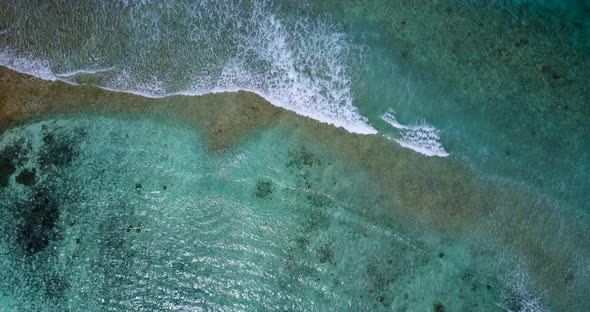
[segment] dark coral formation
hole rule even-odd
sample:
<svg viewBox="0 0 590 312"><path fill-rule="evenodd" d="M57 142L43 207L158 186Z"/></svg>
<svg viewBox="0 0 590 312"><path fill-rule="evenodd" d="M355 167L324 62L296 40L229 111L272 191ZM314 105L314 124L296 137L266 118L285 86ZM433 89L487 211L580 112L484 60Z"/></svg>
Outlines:
<svg viewBox="0 0 590 312"><path fill-rule="evenodd" d="M305 189L311 189L313 185L319 182L319 178L313 176L318 171L314 169L316 169L322 165L322 160L316 155L308 150L306 147L303 146L298 149L289 152L288 156L288 160L285 165L299 178L299 181Z"/></svg>
<svg viewBox="0 0 590 312"><path fill-rule="evenodd" d="M45 189L39 189L31 202L26 205L29 207L24 207L22 221L19 227L18 239L17 240L20 244L21 248L29 255L33 255L46 249L49 244L58 237L56 228L59 220L60 211L57 201Z"/></svg>
<svg viewBox="0 0 590 312"><path fill-rule="evenodd" d="M255 193L256 197L261 198L265 198L271 195L273 191L272 182L273 181L267 180L261 180L263 181L258 181L256 184L256 191Z"/></svg>
<svg viewBox="0 0 590 312"><path fill-rule="evenodd" d="M321 165L321 160L312 153L305 148L304 146L299 149L294 151L289 152L289 159L287 163L287 167L294 167L300 170L306 167L308 168L312 167L316 165Z"/></svg>
<svg viewBox="0 0 590 312"><path fill-rule="evenodd" d="M326 244L324 244L318 248L317 252L319 259L320 263L327 263L334 264L335 262L335 257L332 250L330 246Z"/></svg>
<svg viewBox="0 0 590 312"><path fill-rule="evenodd" d="M23 169L15 179L16 182L23 185L28 186L30 187L34 185L36 181L36 170L34 169Z"/></svg>
<svg viewBox="0 0 590 312"><path fill-rule="evenodd" d="M11 161L5 160L0 159L0 187L5 187L8 185L10 177L11 177L14 172L15 172L16 168L12 163Z"/></svg>
<svg viewBox="0 0 590 312"><path fill-rule="evenodd" d="M17 141L7 146L2 150L0 152L0 187L4 187L8 186L11 176L16 172L18 167L23 165L26 162L29 150L30 150L30 145L26 144L22 141Z"/></svg>
<svg viewBox="0 0 590 312"><path fill-rule="evenodd" d="M445 312L446 310L445 306L441 303L436 303L435 305L434 303L433 310L435 312Z"/></svg>
<svg viewBox="0 0 590 312"><path fill-rule="evenodd" d="M42 168L63 167L68 165L78 156L78 152L75 146L72 142L72 139L63 137L58 139L54 135L48 134L52 139L43 139L46 144L46 149L40 154L39 161Z"/></svg>

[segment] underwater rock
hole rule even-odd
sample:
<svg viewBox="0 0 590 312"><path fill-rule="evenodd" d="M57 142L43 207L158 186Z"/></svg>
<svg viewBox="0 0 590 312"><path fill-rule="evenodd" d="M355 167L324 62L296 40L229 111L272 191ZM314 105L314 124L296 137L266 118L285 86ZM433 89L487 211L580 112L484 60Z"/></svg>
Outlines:
<svg viewBox="0 0 590 312"><path fill-rule="evenodd" d="M17 183L30 187L34 185L36 181L36 170L34 169L28 170L30 169L23 169L15 179Z"/></svg>
<svg viewBox="0 0 590 312"><path fill-rule="evenodd" d="M27 160L26 156L30 150L30 145L26 145L23 140L19 140L7 146L2 150L0 152L0 187L4 187L8 185L11 175L16 171L17 167L23 165Z"/></svg>
<svg viewBox="0 0 590 312"><path fill-rule="evenodd" d="M57 167L61 167L69 165L78 155L78 151L76 150L75 146L70 143L68 139L64 138L57 139L53 136L46 135L43 140L46 144L46 149L40 154L39 161L42 167L49 167L53 166Z"/></svg>
<svg viewBox="0 0 590 312"><path fill-rule="evenodd" d="M16 169L14 165L9 161L3 160L0 159L0 187L4 187L8 185L9 179Z"/></svg>
<svg viewBox="0 0 590 312"><path fill-rule="evenodd" d="M295 244L297 248L301 250L305 250L310 243L309 239L305 237L299 237L295 239Z"/></svg>
<svg viewBox="0 0 590 312"><path fill-rule="evenodd" d="M24 139L19 139L4 147L4 148L0 153L0 161L4 161L11 162L14 166L19 167L24 165L28 160L29 153L31 152L31 147L30 143L26 143Z"/></svg>
<svg viewBox="0 0 590 312"><path fill-rule="evenodd" d="M272 194L272 181L268 180L264 180L262 181L258 181L256 185L256 197L261 198L265 198L270 195Z"/></svg>
<svg viewBox="0 0 590 312"><path fill-rule="evenodd" d="M468 270L466 270L462 275L461 277L463 281L468 282L473 281L475 277L474 273Z"/></svg>
<svg viewBox="0 0 590 312"><path fill-rule="evenodd" d="M529 42L528 39L521 39L520 42L521 45L528 45Z"/></svg>
<svg viewBox="0 0 590 312"><path fill-rule="evenodd" d="M322 245L317 251L320 263L326 263L334 264L334 256L332 251L329 246L325 245Z"/></svg>
<svg viewBox="0 0 590 312"><path fill-rule="evenodd" d="M17 240L21 245L22 248L27 254L32 255L44 250L49 245L51 241L57 238L55 228L59 218L59 207L53 198L43 190L39 190L36 194L32 202L32 206L29 211L25 212L19 231Z"/></svg>
<svg viewBox="0 0 590 312"><path fill-rule="evenodd" d="M564 281L567 284L569 284L573 282L575 278L574 274L572 273L568 273L565 278Z"/></svg>
<svg viewBox="0 0 590 312"><path fill-rule="evenodd" d="M51 134L46 134L42 139L45 144L50 145L54 144L55 143L55 139L53 135Z"/></svg>
<svg viewBox="0 0 590 312"><path fill-rule="evenodd" d="M304 147L301 147L299 150L289 153L289 160L286 165L289 167L294 167L300 170L307 166L309 168L315 165L321 165L321 160L318 158Z"/></svg>
<svg viewBox="0 0 590 312"><path fill-rule="evenodd" d="M433 311L436 312L445 312L446 309L444 305L440 303L436 303L433 308Z"/></svg>

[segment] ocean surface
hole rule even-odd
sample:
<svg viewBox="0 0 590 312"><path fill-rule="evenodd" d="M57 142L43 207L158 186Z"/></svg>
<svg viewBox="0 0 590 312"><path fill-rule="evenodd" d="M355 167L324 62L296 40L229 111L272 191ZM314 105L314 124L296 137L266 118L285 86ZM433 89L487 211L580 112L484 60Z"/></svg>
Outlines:
<svg viewBox="0 0 590 312"><path fill-rule="evenodd" d="M323 141L308 123L267 127L219 149L209 149L207 131L150 116L85 114L39 117L0 133L0 264L0 311L586 311L590 311L590 49L590 1L583 0L309 1L190 0L46 1L0 1L0 65L45 80L171 101L178 95L191 97L243 90L257 94L273 105L347 132L347 140L328 133ZM392 149L372 146L375 136L387 142ZM215 127L228 130L239 117L229 119ZM355 150L338 140L363 141ZM1 102L14 94L0 94Z"/></svg>

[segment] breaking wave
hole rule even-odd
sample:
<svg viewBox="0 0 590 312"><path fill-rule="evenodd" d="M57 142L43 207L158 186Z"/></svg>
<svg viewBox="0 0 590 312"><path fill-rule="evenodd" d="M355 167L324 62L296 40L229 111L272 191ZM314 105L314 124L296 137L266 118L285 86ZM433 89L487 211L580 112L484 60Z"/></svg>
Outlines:
<svg viewBox="0 0 590 312"><path fill-rule="evenodd" d="M382 117L383 120L393 127L398 130L399 134L391 138L403 147L411 149L427 156L447 157L449 154L444 148L440 142L439 131L433 127L422 121L417 124L408 126L400 124L395 117L393 110L388 110Z"/></svg>
<svg viewBox="0 0 590 312"><path fill-rule="evenodd" d="M351 89L351 62L359 59L350 40L333 25L328 17L315 17L281 14L280 4L264 1L244 2L239 5L232 1L177 1L164 3L157 1L143 1L132 5L126 2L119 2L79 5L90 14L85 16L64 9L53 14L40 12L45 8L27 2L11 8L13 16L28 16L26 23L16 18L0 36L0 64L47 80L61 80L75 84L81 75L95 75L95 84L106 89L133 93L153 97L161 97L175 94L198 95L215 92L243 90L259 94L275 105L308 117L343 128L355 133L368 134L377 132L359 112L354 104ZM51 34L52 40L43 39L45 29L62 29ZM23 34L30 36L25 41ZM94 22L90 25L89 16Z"/></svg>

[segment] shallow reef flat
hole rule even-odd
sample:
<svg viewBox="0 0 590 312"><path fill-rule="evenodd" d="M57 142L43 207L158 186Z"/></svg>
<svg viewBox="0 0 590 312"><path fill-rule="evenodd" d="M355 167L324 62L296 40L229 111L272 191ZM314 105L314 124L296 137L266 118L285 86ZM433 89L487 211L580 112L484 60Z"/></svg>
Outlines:
<svg viewBox="0 0 590 312"><path fill-rule="evenodd" d="M455 158L427 157L400 147L383 136L353 134L273 106L255 93L241 92L153 99L81 85L44 81L0 67L0 185L2 220L2 263L11 269L2 274L2 301L34 311L62 307L73 309L186 309L191 306L223 310L236 309L347 310L519 311L528 308L579 311L590 305L588 296L590 244L587 238L588 218L570 207L512 183L486 180Z"/></svg>
<svg viewBox="0 0 590 312"><path fill-rule="evenodd" d="M91 86L76 87L63 83L46 82L2 68L2 108L0 115L2 122L0 126L2 130L28 120L45 118L55 115L86 113L109 114L147 114L173 120L183 120L192 125L200 127L208 133L210 148L214 150L229 146L233 141L257 128L278 120L284 115L285 111L271 106L259 96L245 92L227 93L220 95L214 94L197 97L183 96L174 96L161 99L153 99L117 92L110 92ZM225 127L229 123L233 127Z"/></svg>

